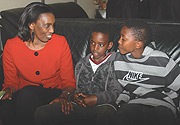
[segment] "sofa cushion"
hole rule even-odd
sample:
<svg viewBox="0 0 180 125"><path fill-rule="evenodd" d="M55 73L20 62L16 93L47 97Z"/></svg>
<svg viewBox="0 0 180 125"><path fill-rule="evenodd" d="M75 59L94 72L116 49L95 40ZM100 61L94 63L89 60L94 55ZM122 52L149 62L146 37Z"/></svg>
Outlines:
<svg viewBox="0 0 180 125"><path fill-rule="evenodd" d="M157 48L162 51L169 55L171 57L180 65L180 23L160 23L158 24L152 24L152 26L156 26L155 31L153 33L154 38L153 38L156 43Z"/></svg>

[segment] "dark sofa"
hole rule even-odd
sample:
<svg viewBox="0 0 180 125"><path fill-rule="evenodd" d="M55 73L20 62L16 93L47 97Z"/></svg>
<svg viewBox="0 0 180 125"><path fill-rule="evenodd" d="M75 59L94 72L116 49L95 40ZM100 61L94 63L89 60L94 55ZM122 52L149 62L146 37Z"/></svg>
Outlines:
<svg viewBox="0 0 180 125"><path fill-rule="evenodd" d="M105 23L109 24L113 27L113 31L115 35L114 38L114 45L111 51L116 51L118 45L117 41L119 40L120 36L120 30L123 23L129 19L119 19L121 18L115 19L89 19L85 13L86 16L79 18L81 17L63 18L56 18L55 33L61 35L65 36L71 49L74 67L79 60L81 58L85 56L89 53L90 53L90 46L89 42L90 32L92 28L92 26L98 23ZM178 22L172 21L154 20L136 19L139 20L143 20L145 21L151 26L153 34L153 41L156 43L157 49L162 51L166 53L175 60L178 64L180 67L180 21ZM0 21L0 25L2 25L2 33L1 31L2 37L6 32L7 38L9 38L14 37L17 33L17 29L14 28L6 30L5 31L6 27L5 23L11 23L7 20L3 18L9 14L5 15L5 13L6 12L4 12L0 14L4 14L2 19ZM4 84L3 83L3 79L2 60L0 63L0 83ZM3 44L4 47L5 42L2 38ZM11 19L10 15L8 18L12 20L15 19L13 18ZM16 16L15 12L13 16Z"/></svg>
<svg viewBox="0 0 180 125"><path fill-rule="evenodd" d="M77 62L81 58L88 54L90 52L89 41L89 34L92 28L92 26L98 23L105 23L109 24L113 27L113 31L115 35L114 38L114 45L112 49L112 51L116 51L117 49L118 44L117 42L120 37L120 29L123 23L129 19L122 18L112 19L89 19L87 15L83 9L78 5L76 3L70 2L69 3L65 3L51 4L50 5L54 10L56 17L55 33L65 36L69 44L72 54L74 66ZM166 53L175 60L178 64L180 67L180 21L178 22L172 21L154 20L136 19L139 20L143 20L145 21L151 26L153 34L153 41L155 41L158 50L160 50ZM10 38L15 37L17 34L18 23L18 19L23 9L24 8L16 8L18 9L14 9L2 11L0 13L2 17L0 20L0 25L2 25L1 30L1 40L3 47L4 47L6 40ZM0 79L0 83L3 83L3 79L2 76L3 72L1 69L0 75L1 75ZM0 61L0 65L2 69L2 61ZM64 14L60 10L65 11ZM1 57L2 56L2 52L0 56ZM68 9L71 8L70 10Z"/></svg>

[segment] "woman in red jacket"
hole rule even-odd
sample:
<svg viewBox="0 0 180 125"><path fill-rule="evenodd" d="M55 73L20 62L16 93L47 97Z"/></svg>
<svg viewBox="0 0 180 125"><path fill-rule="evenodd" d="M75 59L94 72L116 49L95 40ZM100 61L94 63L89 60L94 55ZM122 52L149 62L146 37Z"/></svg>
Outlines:
<svg viewBox="0 0 180 125"><path fill-rule="evenodd" d="M35 2L26 6L21 16L19 21L19 25L18 36L7 41L3 53L3 57L4 79L3 90L5 93L1 100L0 111L0 118L4 124L10 124L14 123L15 118L18 124L32 124L33 116L35 109L40 106L46 104L56 102L61 102L62 106L62 111L65 112L71 107L71 103L67 99L70 94L74 92L75 88L75 82L73 66L71 53L66 39L62 36L57 35L53 34L54 30L55 17L51 8L45 4L39 2Z"/></svg>

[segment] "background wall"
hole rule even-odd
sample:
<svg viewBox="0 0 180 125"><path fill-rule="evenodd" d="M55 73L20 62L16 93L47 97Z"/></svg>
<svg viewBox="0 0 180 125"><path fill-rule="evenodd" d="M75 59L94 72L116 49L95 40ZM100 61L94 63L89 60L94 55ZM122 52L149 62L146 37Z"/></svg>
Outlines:
<svg viewBox="0 0 180 125"><path fill-rule="evenodd" d="M94 4L93 5L93 0L77 0L77 3L85 10L89 17L90 18L94 18L95 16L96 8Z"/></svg>
<svg viewBox="0 0 180 125"><path fill-rule="evenodd" d="M0 11L8 9L23 7L24 7L28 4L32 2L41 2L41 0L0 0ZM78 4L84 9L87 14L88 14L89 18L94 18L95 12L95 6L93 4L92 0L76 0ZM52 3L67 2L74 2L75 0L45 0L45 3L49 4Z"/></svg>

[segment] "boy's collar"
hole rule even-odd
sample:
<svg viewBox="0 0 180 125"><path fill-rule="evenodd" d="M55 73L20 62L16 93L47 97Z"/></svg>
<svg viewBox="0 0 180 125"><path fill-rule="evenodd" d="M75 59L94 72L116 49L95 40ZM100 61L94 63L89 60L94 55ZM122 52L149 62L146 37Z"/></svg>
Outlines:
<svg viewBox="0 0 180 125"><path fill-rule="evenodd" d="M90 55L89 59L94 63L97 65L101 63L113 53L109 52L100 62L95 62L93 59L93 55Z"/></svg>

